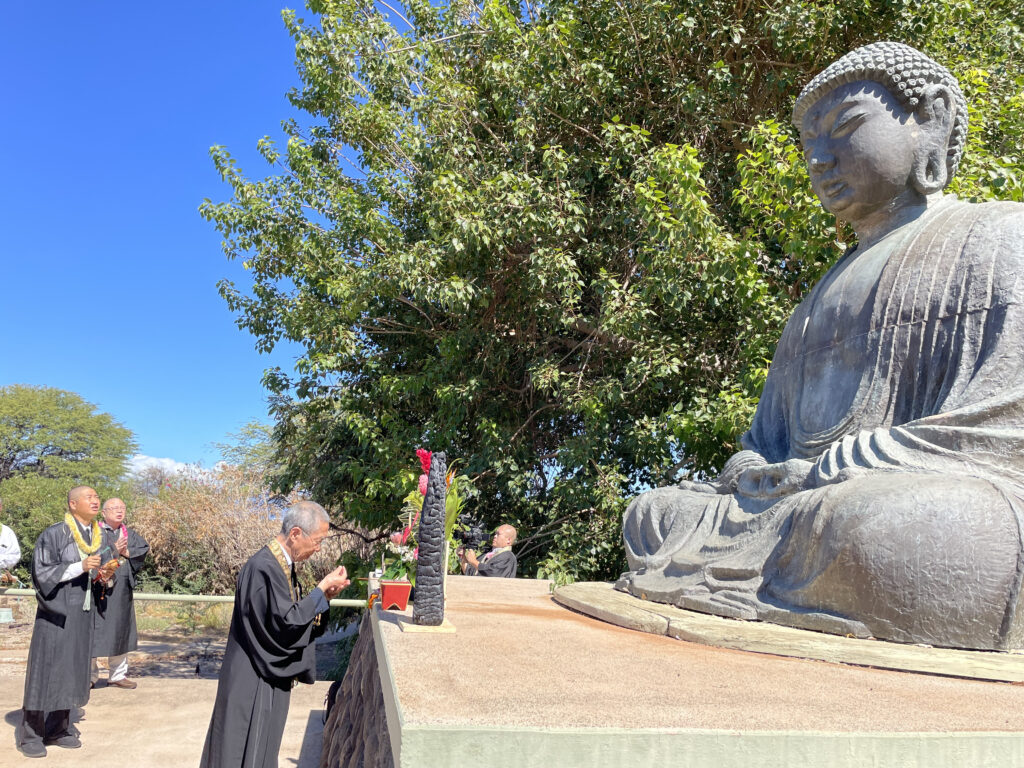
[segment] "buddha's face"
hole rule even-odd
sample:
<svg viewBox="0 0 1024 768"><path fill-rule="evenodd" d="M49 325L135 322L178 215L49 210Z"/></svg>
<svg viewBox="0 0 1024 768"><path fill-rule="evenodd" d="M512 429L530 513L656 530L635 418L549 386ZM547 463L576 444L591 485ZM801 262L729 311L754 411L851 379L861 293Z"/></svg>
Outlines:
<svg viewBox="0 0 1024 768"><path fill-rule="evenodd" d="M901 201L913 197L912 175L920 134L916 116L906 111L884 86L871 81L858 81L839 86L812 106L806 113L801 123L801 138L813 189L825 208L839 218L855 225L879 213L883 215L900 206Z"/></svg>

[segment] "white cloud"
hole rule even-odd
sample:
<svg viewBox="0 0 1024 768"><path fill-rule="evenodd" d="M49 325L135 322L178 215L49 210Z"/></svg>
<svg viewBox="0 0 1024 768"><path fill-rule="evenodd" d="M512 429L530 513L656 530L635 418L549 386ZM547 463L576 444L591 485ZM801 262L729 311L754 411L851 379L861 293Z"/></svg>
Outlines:
<svg viewBox="0 0 1024 768"><path fill-rule="evenodd" d="M190 468L194 466L168 458L157 458L139 454L132 457L129 461L129 474L137 476L150 469L156 468L168 474L174 474L186 471Z"/></svg>

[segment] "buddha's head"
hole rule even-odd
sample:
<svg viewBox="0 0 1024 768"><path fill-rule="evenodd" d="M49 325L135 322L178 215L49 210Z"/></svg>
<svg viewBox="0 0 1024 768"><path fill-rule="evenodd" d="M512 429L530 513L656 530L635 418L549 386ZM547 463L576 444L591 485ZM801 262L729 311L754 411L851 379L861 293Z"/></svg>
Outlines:
<svg viewBox="0 0 1024 768"><path fill-rule="evenodd" d="M856 49L822 71L803 89L794 106L793 122L800 132L812 185L824 208L853 225L890 214L905 205L921 201L946 187L958 168L967 134L967 105L956 81L949 71L912 47L892 42L879 42Z"/></svg>

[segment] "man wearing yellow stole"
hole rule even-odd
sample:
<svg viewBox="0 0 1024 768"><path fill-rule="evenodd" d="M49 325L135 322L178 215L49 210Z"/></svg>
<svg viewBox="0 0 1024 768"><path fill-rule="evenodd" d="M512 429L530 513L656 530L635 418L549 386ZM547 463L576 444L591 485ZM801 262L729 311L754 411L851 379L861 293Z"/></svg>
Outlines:
<svg viewBox="0 0 1024 768"><path fill-rule="evenodd" d="M112 559L101 566L101 547L103 539L95 520L100 508L100 500L95 490L86 486L77 486L68 492L68 511L63 521L50 526L40 535L35 545L32 563L32 578L37 600L37 609L28 659L23 704L23 720L18 736L18 747L26 757L45 757L47 745L74 749L81 746L78 729L70 722L70 709L86 705L89 699L93 617L91 582L97 573L107 577L115 566Z"/></svg>
<svg viewBox="0 0 1024 768"><path fill-rule="evenodd" d="M315 638L322 632L321 617L329 608L328 600L349 584L345 567L340 567L325 576L311 592L303 598L294 567L317 552L329 532L328 514L319 504L303 500L290 507L283 515L281 532L244 564L238 577L229 637L220 673L216 700L201 760L201 768L275 768L289 706L291 688L298 682L315 682Z"/></svg>

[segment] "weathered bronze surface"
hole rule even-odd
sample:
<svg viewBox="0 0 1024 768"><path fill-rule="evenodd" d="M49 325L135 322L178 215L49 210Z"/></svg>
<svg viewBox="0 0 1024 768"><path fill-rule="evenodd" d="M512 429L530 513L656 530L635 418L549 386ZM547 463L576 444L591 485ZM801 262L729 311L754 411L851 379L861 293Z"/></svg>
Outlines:
<svg viewBox="0 0 1024 768"><path fill-rule="evenodd" d="M824 70L803 91L794 110L814 190L826 209L853 225L858 241L806 296L783 330L752 426L716 481L660 488L638 496L625 513L624 536L630 570L616 586L635 595L704 612L852 635L964 648L1001 649L1024 647L1024 617L1019 606L1024 558L1024 205L1013 203L968 204L942 192L957 169L967 132L967 105L951 73L916 50L897 43L876 43L856 50Z"/></svg>

